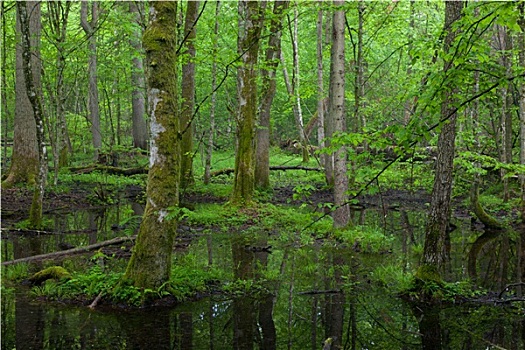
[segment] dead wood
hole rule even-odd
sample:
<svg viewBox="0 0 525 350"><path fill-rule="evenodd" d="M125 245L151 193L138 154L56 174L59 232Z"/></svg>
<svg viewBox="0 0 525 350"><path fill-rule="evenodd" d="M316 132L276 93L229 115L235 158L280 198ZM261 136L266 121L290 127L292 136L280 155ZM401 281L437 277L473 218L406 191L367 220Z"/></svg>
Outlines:
<svg viewBox="0 0 525 350"><path fill-rule="evenodd" d="M284 171L289 170L296 170L315 171L323 171L323 169L322 168L318 168L302 166L270 166L269 170L280 170ZM211 177L213 177L221 175L229 175L234 173L234 169L232 168L224 168L226 169L222 169L215 171L211 172Z"/></svg>
<svg viewBox="0 0 525 350"><path fill-rule="evenodd" d="M136 235L132 236L126 237L119 237L109 240L86 246L60 251L49 253L37 255L29 257L6 261L1 262L3 266L11 265L24 262L29 262L55 258L59 257L72 255L85 253L99 248L111 245L118 244L135 240Z"/></svg>
<svg viewBox="0 0 525 350"><path fill-rule="evenodd" d="M115 175L121 175L128 176L140 174L148 174L148 168L146 167L127 168L123 168L112 166L96 164L86 166L78 167L70 167L69 170L74 173L81 173L81 174L94 172L95 171L99 171Z"/></svg>

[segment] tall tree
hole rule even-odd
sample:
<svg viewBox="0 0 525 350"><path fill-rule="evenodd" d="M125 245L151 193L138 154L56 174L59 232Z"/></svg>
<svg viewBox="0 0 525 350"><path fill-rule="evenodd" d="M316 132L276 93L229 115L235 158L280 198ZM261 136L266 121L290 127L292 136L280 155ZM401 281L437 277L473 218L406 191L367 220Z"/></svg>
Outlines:
<svg viewBox="0 0 525 350"><path fill-rule="evenodd" d="M317 59L317 112L318 134L318 145L321 150L325 147L325 122L326 98L324 90L323 65L323 12L322 7L323 1L319 0L319 4L320 8L317 15L316 28L317 43L316 47ZM328 156L326 153L320 153L320 164L324 167L327 184L331 184L327 180L333 178L332 171L333 173L333 158Z"/></svg>
<svg viewBox="0 0 525 350"><path fill-rule="evenodd" d="M56 77L54 87L49 89L54 101L55 119L56 126L55 131L55 135L53 136L50 118L48 118L48 128L50 135L51 144L53 148L54 184L56 187L58 180L58 173L60 168L68 165L69 147L66 118L65 114L67 97L64 84L64 78L66 67L66 45L68 18L72 3L59 1L49 1L47 4L47 12L49 25L50 29L47 38L52 41L53 45L56 49Z"/></svg>
<svg viewBox="0 0 525 350"><path fill-rule="evenodd" d="M268 44L265 54L264 65L261 70L262 86L261 99L256 136L257 138L256 149L255 181L257 187L264 189L270 188L269 173L270 124L271 108L276 91L276 82L275 78L281 50L281 41L282 15L289 5L289 1L274 1L273 15L270 24Z"/></svg>
<svg viewBox="0 0 525 350"><path fill-rule="evenodd" d="M238 68L237 81L238 109L236 119L237 128L236 132L237 140L235 162L235 172L232 202L241 204L251 202L254 190L255 130L257 106L257 73L256 66L258 58L259 45L263 12L258 1L252 1L240 0L238 4L239 25L238 42L238 52L241 56L241 63Z"/></svg>
<svg viewBox="0 0 525 350"><path fill-rule="evenodd" d="M335 9L333 15L332 44L330 66L330 80L328 110L328 117L333 128L333 133L326 136L331 137L338 133L346 132L345 105L345 25L344 1L333 1ZM348 181L347 172L346 151L344 147L340 147L335 151L334 158L334 204L336 208L333 214L334 228L341 228L346 227L349 223L349 207L346 203L347 199Z"/></svg>
<svg viewBox="0 0 525 350"><path fill-rule="evenodd" d="M27 92L24 69L22 38L19 12L21 6L17 6L16 34L18 38L16 48L15 102L14 133L12 160L6 179L2 183L2 188L8 188L20 183L25 183L33 186L37 181L39 169L39 155L37 137L37 132L33 108ZM33 51L31 58L32 77L33 83L37 87L41 85L40 40L41 27L40 2L27 2L29 17L29 29L30 46Z"/></svg>
<svg viewBox="0 0 525 350"><path fill-rule="evenodd" d="M521 80L519 87L519 104L520 126L520 164L525 166L525 81ZM521 69L525 70L525 5L522 1L519 6L520 15L519 24L521 28L521 32L518 37L519 55L519 64ZM520 174L521 190L521 205L522 221L525 221L525 174ZM525 279L525 270L522 275ZM521 235L525 238L525 233ZM525 260L523 266L525 269Z"/></svg>
<svg viewBox="0 0 525 350"><path fill-rule="evenodd" d="M81 25L88 38L89 58L89 66L88 70L89 82L89 86L88 101L91 126L92 138L94 150L94 159L97 160L100 149L102 146L102 137L100 123L98 87L97 64L97 45L96 30L98 25L99 7L99 3L96 1L81 1ZM88 5L91 5L91 20L88 22Z"/></svg>
<svg viewBox="0 0 525 350"><path fill-rule="evenodd" d="M451 198L453 178L453 164L455 148L457 109L455 105L458 89L455 82L448 81L442 94L441 111L441 118L443 122L437 145L438 153L436 162L434 184L431 199L429 218L425 230L425 243L421 266L430 267L438 272L444 272L449 256L449 244L450 239L448 230L451 208ZM450 1L445 3L445 22L444 27L445 35L443 52L445 56L452 51L452 45L459 32L453 28L454 23L460 19L465 3L461 1ZM443 68L444 76L455 68L453 59L445 58Z"/></svg>
<svg viewBox="0 0 525 350"><path fill-rule="evenodd" d="M47 173L47 156L44 133L44 121L43 110L41 102L41 89L34 80L33 69L31 59L33 52L31 48L31 34L39 33L38 27L41 23L40 4L36 3L30 4L32 22L30 19L26 2L17 2L17 7L20 24L22 55L24 79L28 97L32 107L36 130L36 136L38 147L38 175L36 181L29 219L31 227L39 228L42 223L42 208L45 184Z"/></svg>
<svg viewBox="0 0 525 350"><path fill-rule="evenodd" d="M177 2L159 2L153 1L150 8L150 21L143 37L143 46L145 50L148 70L148 92L150 107L150 160L148 178L146 207L134 249L125 274L125 278L131 280L136 287L156 289L170 279L172 249L177 226L177 220L168 218L171 209L176 210L179 203L180 165L180 141L178 135L180 131L180 122L177 112L177 57L176 53L177 37Z"/></svg>
<svg viewBox="0 0 525 350"><path fill-rule="evenodd" d="M204 180L204 184L209 184L211 176L211 164L213 149L215 126L215 114L217 98L217 93L216 89L217 85L217 59L218 39L219 21L220 5L220 1L216 2L215 16L215 20L213 40L213 59L211 77L212 80L211 85L212 94L211 98L210 115L210 125L208 137L208 143L206 153L205 165Z"/></svg>
<svg viewBox="0 0 525 350"><path fill-rule="evenodd" d="M142 54L142 44L141 40L143 29L142 31L141 9L143 12L143 3L136 1L129 1L129 11L134 17L134 21L136 25L133 34L130 38L130 44L136 52L132 59L132 71L131 75L132 93L132 124L133 146L145 150L147 149L148 132L145 117L145 91L144 74Z"/></svg>
<svg viewBox="0 0 525 350"><path fill-rule="evenodd" d="M195 106L195 53L196 24L198 13L199 1L188 1L186 11L184 31L185 44L185 50L183 53L184 63L182 67L182 86L181 93L182 97L181 106L181 127L182 131L181 158L181 166L182 170L181 177L181 187L184 188L194 183L193 166L193 135L192 122Z"/></svg>

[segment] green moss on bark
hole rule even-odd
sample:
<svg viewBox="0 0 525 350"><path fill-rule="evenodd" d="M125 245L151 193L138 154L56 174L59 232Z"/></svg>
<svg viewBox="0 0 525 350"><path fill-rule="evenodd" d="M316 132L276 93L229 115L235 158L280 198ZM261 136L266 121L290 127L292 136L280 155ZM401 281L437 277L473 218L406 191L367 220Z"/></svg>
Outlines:
<svg viewBox="0 0 525 350"><path fill-rule="evenodd" d="M29 278L29 283L30 282L34 285L39 285L47 280L52 279L58 280L71 279L70 273L64 268L60 266L53 266L45 269L36 273Z"/></svg>

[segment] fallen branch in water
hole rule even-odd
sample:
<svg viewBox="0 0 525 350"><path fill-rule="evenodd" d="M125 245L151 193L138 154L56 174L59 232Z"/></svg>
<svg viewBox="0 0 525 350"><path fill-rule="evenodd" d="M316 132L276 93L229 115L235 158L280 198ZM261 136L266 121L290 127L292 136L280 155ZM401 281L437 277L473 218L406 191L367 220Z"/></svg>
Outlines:
<svg viewBox="0 0 525 350"><path fill-rule="evenodd" d="M126 237L119 237L109 240L86 246L60 251L44 254L37 255L29 257L6 261L1 262L3 266L11 265L23 262L29 262L42 260L55 258L63 256L79 254L84 253L103 247L135 240L136 235L132 236Z"/></svg>

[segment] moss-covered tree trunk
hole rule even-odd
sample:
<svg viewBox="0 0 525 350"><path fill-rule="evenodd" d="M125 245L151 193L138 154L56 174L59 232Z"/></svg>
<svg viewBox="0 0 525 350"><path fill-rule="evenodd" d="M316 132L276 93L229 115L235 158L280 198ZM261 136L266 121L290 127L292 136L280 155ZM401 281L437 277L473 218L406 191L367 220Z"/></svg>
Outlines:
<svg viewBox="0 0 525 350"><path fill-rule="evenodd" d="M447 120L443 125L438 140L438 152L436 164L434 184L431 199L429 218L425 232L425 241L422 265L435 271L444 271L449 258L449 234L447 229L449 224L451 209L451 197L453 178L453 163L455 148L457 110L454 105L457 92L456 82L450 82L443 93L443 99L441 107L441 118ZM445 54L452 50L451 46L458 33L452 29L453 23L459 19L465 2L448 1L445 7L445 27L446 35L444 45ZM445 60L443 69L445 73L453 68L453 61Z"/></svg>
<svg viewBox="0 0 525 350"><path fill-rule="evenodd" d="M20 23L24 79L28 97L32 107L36 128L36 135L38 147L38 174L31 207L29 215L29 219L31 227L38 228L42 226L42 210L44 191L47 174L47 152L45 144L44 129L44 121L43 110L40 98L41 94L40 89L35 82L33 72L33 66L31 57L33 53L31 47L31 32L30 28L35 25L35 17L38 17L36 20L39 27L40 23L40 7L36 3L32 8L33 12L30 16L34 16L32 21L30 21L26 2L17 2L17 7Z"/></svg>
<svg viewBox="0 0 525 350"><path fill-rule="evenodd" d="M184 33L185 42L184 63L182 69L182 81L181 122L182 135L181 154L181 187L185 188L190 185L194 184L193 163L193 135L192 122L195 106L195 57L196 51L194 43L196 36L196 24L198 12L199 1L188 1L186 11Z"/></svg>
<svg viewBox="0 0 525 350"><path fill-rule="evenodd" d="M150 107L150 168L148 176L146 208L133 252L126 271L125 278L132 281L135 286L145 288L157 288L170 279L173 241L176 233L177 221L167 219L170 209L176 210L179 200L180 168L180 144L179 137L180 127L177 113L176 38L177 2L151 2L150 21L143 37L143 42L148 68L148 88Z"/></svg>
<svg viewBox="0 0 525 350"><path fill-rule="evenodd" d="M262 96L256 135L257 135L256 155L255 176L256 187L267 190L270 186L269 175L269 159L270 137L270 115L272 103L276 92L276 82L275 77L280 55L281 43L282 12L288 7L289 1L277 1L274 3L273 16L270 25L270 30L268 42L268 46L265 53L265 67L261 69L262 83Z"/></svg>
<svg viewBox="0 0 525 350"><path fill-rule="evenodd" d="M239 54L242 54L237 79L238 106L237 123L237 145L235 161L235 171L234 186L231 201L236 204L245 204L251 202L254 190L255 130L257 103L257 74L256 65L258 57L262 12L258 1L238 1L239 23L238 46Z"/></svg>

